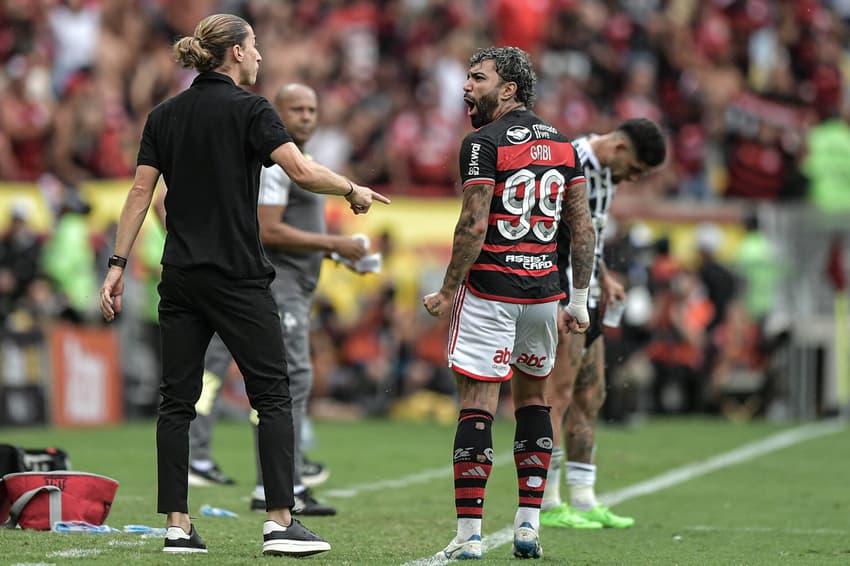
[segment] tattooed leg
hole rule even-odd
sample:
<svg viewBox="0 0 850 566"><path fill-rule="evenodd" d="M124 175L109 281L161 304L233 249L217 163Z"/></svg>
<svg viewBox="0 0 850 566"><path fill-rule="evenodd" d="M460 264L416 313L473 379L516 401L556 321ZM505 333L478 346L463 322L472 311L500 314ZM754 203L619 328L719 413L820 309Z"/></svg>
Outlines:
<svg viewBox="0 0 850 566"><path fill-rule="evenodd" d="M583 346L585 339L583 334L572 334L567 330L561 331L559 326L559 340L556 355L555 364L546 384L546 401L551 407L551 416L553 431L553 441L556 448L561 446L561 436L567 413L573 400L573 392L577 372L581 363Z"/></svg>
<svg viewBox="0 0 850 566"><path fill-rule="evenodd" d="M567 435L566 433L568 461L575 462L592 463L594 450L596 418L605 398L604 353L604 339L600 336L591 345L586 353L577 375L573 389L573 402L566 421Z"/></svg>

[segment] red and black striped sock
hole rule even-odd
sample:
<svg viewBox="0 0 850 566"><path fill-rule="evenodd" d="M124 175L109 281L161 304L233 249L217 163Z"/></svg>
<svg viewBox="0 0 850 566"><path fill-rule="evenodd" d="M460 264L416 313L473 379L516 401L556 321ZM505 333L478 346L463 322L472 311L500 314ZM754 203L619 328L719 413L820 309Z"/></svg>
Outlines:
<svg viewBox="0 0 850 566"><path fill-rule="evenodd" d="M520 508L540 509L542 498L544 493L553 444L552 439L553 432L549 414L549 406L531 405L519 408L515 411L516 425L514 444L514 457L517 470Z"/></svg>
<svg viewBox="0 0 850 566"><path fill-rule="evenodd" d="M481 519L483 515L483 508L486 484L491 472L493 461L492 436L492 426L493 416L488 412L477 409L464 409L460 411L454 444L453 464L454 474L455 502L458 519Z"/></svg>

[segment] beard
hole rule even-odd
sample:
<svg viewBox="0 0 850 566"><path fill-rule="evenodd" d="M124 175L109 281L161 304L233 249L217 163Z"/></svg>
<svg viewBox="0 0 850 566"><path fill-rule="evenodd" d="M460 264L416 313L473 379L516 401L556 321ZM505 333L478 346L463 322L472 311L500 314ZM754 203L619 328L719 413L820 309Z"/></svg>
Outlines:
<svg viewBox="0 0 850 566"><path fill-rule="evenodd" d="M498 99L495 92L483 96L475 102L476 113L471 116L471 123L474 128L479 128L491 122L492 122L494 112L498 106Z"/></svg>

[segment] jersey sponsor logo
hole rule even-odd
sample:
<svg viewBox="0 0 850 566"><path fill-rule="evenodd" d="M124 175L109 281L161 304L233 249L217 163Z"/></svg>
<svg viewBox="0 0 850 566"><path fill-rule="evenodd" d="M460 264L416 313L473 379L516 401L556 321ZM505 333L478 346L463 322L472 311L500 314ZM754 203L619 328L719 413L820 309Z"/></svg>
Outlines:
<svg viewBox="0 0 850 566"><path fill-rule="evenodd" d="M547 356L538 357L538 356L534 354L522 353L517 360L516 364L524 364L530 367L534 367L540 369L544 368L544 362L547 358Z"/></svg>
<svg viewBox="0 0 850 566"><path fill-rule="evenodd" d="M479 175L479 156L481 145L477 143L472 143L470 157L468 167L468 175Z"/></svg>
<svg viewBox="0 0 850 566"><path fill-rule="evenodd" d="M502 348L504 349L497 350L493 359L494 364L498 364L503 365L509 363L511 358L511 351L507 348Z"/></svg>
<svg viewBox="0 0 850 566"><path fill-rule="evenodd" d="M508 128L506 132L506 136L509 142L516 145L517 144L525 143L531 139L532 133L527 127L519 125Z"/></svg>
<svg viewBox="0 0 850 566"><path fill-rule="evenodd" d="M532 127L534 131L534 134L537 139L550 139L554 135L558 135L558 130L555 128L547 124L534 124Z"/></svg>
<svg viewBox="0 0 850 566"><path fill-rule="evenodd" d="M505 257L505 263L521 263L523 269L531 271L535 270L548 269L554 265L547 255L536 256L520 255L516 255L510 254Z"/></svg>

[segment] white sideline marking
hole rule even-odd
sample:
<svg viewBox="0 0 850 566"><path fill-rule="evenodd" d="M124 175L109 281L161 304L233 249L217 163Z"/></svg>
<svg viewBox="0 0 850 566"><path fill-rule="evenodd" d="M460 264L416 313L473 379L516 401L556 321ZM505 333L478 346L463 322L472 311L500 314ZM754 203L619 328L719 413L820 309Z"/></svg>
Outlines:
<svg viewBox="0 0 850 566"><path fill-rule="evenodd" d="M453 468L449 466L424 471L397 479L392 479L369 483L356 484L346 488L331 489L323 492L323 496L331 497L350 498L365 492L379 491L385 489L404 488L414 484L424 483L435 479L439 479L453 476ZM493 466L505 464L509 462L513 462L513 454L506 454L494 458Z"/></svg>
<svg viewBox="0 0 850 566"><path fill-rule="evenodd" d="M99 549L70 549L68 550L64 550L48 552L46 555L47 558L79 558L95 556L103 552Z"/></svg>
<svg viewBox="0 0 850 566"><path fill-rule="evenodd" d="M611 506L633 498L657 492L720 469L742 463L768 453L783 449L799 443L844 430L847 424L840 420L830 420L825 422L806 425L785 431L702 461L677 468L650 479L619 490L602 494L598 499L604 505ZM482 545L485 552L511 542L513 538L513 526L509 526L482 538ZM447 559L437 556L431 556L404 563L403 566L439 566L449 563Z"/></svg>
<svg viewBox="0 0 850 566"><path fill-rule="evenodd" d="M108 542L108 546L121 547L130 547L141 546L145 544L145 542L141 540L135 540L131 541L123 540L119 540L113 539Z"/></svg>

